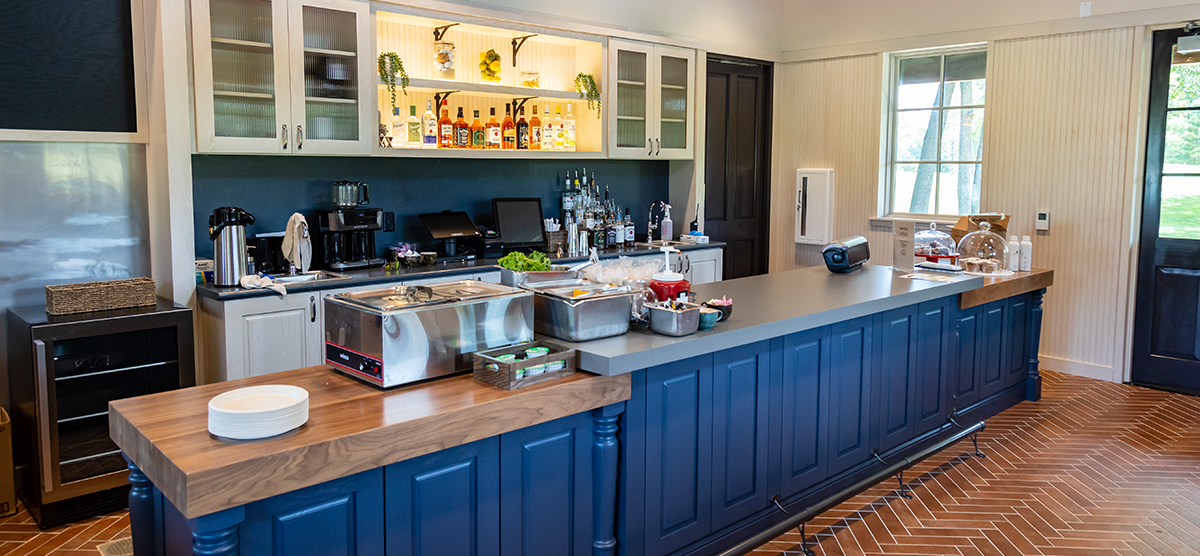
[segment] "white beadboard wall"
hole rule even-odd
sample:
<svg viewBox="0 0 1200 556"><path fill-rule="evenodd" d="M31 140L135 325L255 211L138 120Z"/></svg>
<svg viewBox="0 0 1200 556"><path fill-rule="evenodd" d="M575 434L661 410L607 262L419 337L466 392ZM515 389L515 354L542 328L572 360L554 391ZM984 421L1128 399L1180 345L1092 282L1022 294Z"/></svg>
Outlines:
<svg viewBox="0 0 1200 556"><path fill-rule="evenodd" d="M1044 367L1119 382L1125 315L1122 275L1127 273L1128 238L1122 233L1129 217L1130 137L1131 88L1138 51L1135 28L1115 29L993 42L990 46L988 95L985 128L982 209L1012 214L1012 233L1034 235L1034 266L1055 269L1055 283L1046 296L1041 353ZM868 219L876 217L879 186L883 55L871 55L778 65L775 98L771 271L821 264L818 248L793 244L794 178L797 167L826 167L835 169L835 237L864 234L874 247L872 263L890 264L890 229L872 228ZM1033 217L1038 209L1052 212L1052 231L1034 234Z"/></svg>

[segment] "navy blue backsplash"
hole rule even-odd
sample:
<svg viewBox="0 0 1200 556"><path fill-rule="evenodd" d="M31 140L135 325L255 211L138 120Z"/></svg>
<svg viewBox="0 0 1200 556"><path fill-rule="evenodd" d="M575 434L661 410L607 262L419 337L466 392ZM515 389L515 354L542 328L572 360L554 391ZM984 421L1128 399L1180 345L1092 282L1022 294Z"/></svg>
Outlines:
<svg viewBox="0 0 1200 556"><path fill-rule="evenodd" d="M255 216L257 222L247 228L247 238L257 233L283 231L292 212L300 212L312 221L313 211L330 208L332 182L341 180L364 181L370 185L371 206L396 213L396 232L377 232L376 240L379 247L403 242L427 242L430 238L416 215L444 210L465 210L477 225L492 225L491 199L495 197L541 197L545 217L560 218L560 196L565 172L586 167L590 175L593 171L602 187L607 184L616 203L629 208L640 232L644 231L646 211L652 202L668 198L668 163L663 161L582 160L532 160L271 156L193 155L193 191L196 257L212 258L213 246L207 235L208 216L219 206L238 206Z"/></svg>

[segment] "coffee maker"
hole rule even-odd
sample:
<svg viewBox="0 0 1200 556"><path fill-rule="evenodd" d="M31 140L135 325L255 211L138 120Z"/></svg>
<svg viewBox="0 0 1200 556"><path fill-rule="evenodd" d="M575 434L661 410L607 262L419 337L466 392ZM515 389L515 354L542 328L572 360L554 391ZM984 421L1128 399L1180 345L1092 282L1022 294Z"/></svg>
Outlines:
<svg viewBox="0 0 1200 556"><path fill-rule="evenodd" d="M317 237L314 243L315 250L314 259L332 271L381 266L386 262L377 255L374 233L383 228L383 209L361 206L369 203L368 185L361 182L339 181L333 185L333 210L317 212Z"/></svg>

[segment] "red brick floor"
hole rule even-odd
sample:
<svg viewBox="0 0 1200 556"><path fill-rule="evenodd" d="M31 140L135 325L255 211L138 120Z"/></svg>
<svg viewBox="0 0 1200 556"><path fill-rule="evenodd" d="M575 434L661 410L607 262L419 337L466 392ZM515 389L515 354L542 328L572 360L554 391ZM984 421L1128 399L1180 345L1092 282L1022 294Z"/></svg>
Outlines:
<svg viewBox="0 0 1200 556"><path fill-rule="evenodd" d="M881 484L814 519L808 526L809 542L820 541L814 552L821 555L904 555L1005 556L1028 555L1066 556L1149 555L1200 555L1200 398L1045 372L1044 393L1040 402L1024 402L989 420L979 442L986 459L969 458L970 440L951 447L906 473L914 500L899 498L894 480ZM792 531L755 550L754 555L800 555L800 534Z"/></svg>
<svg viewBox="0 0 1200 556"><path fill-rule="evenodd" d="M23 505L19 504L19 512L12 516L0 519L0 556L99 556L98 546L112 540L130 536L128 513L124 511L114 513L43 531L39 529Z"/></svg>

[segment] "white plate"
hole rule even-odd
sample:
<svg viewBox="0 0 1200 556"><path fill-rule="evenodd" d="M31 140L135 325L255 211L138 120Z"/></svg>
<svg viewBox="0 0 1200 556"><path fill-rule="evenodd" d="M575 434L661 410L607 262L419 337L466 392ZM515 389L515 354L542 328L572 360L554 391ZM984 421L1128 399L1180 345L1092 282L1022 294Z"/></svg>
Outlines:
<svg viewBox="0 0 1200 556"><path fill-rule="evenodd" d="M255 439L278 435L303 425L308 420L308 392L302 388L286 385L265 385L238 389L223 393L211 399L208 405L208 430L215 435L235 439Z"/></svg>
<svg viewBox="0 0 1200 556"><path fill-rule="evenodd" d="M1014 272L1009 270L1002 270L992 273L983 273L971 271L964 271L963 274L974 276L989 277L1003 277L1010 276L1014 275Z"/></svg>

